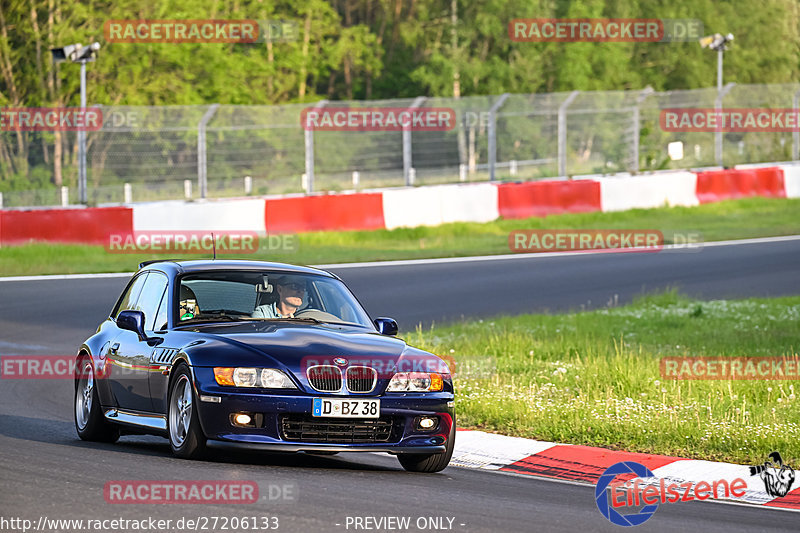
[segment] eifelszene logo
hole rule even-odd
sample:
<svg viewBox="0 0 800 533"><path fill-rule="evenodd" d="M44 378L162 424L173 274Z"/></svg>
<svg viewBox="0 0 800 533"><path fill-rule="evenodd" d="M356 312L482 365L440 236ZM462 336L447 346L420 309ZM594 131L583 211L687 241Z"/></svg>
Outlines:
<svg viewBox="0 0 800 533"><path fill-rule="evenodd" d="M743 478L692 481L656 476L644 465L631 461L615 463L604 471L598 480L595 492L596 502L599 510L610 522L622 526L631 526L640 525L652 517L660 503L671 503L724 498L741 498L745 496L747 484ZM616 509L630 511L624 515ZM619 480L615 479L619 476L623 477Z"/></svg>
<svg viewBox="0 0 800 533"><path fill-rule="evenodd" d="M764 482L766 491L770 496L777 497L784 497L790 491L795 478L795 472L793 468L788 465L783 463L780 453L776 451L770 454L767 458L772 460L765 461L763 465L759 465L750 467L750 476L759 475Z"/></svg>
<svg viewBox="0 0 800 533"><path fill-rule="evenodd" d="M615 510L614 494L609 502L609 494L607 490L617 476L624 474L632 474L639 478L651 478L655 475L645 466L635 462L619 462L606 469L598 480L595 493L596 503L603 516L616 525L631 526L642 524L650 518L658 508L657 500L645 506L636 513L623 515Z"/></svg>

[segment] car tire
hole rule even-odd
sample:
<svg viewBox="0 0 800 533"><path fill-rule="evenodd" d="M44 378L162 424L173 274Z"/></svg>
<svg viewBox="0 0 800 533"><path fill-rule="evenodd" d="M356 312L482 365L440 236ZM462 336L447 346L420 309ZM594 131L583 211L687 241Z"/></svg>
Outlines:
<svg viewBox="0 0 800 533"><path fill-rule="evenodd" d="M78 358L76 369L74 403L73 413L76 430L80 438L87 441L104 442L112 443L117 441L120 435L119 428L113 424L106 421L103 415L95 383L94 370L90 358L84 355Z"/></svg>
<svg viewBox="0 0 800 533"><path fill-rule="evenodd" d="M206 455L206 438L201 429L197 409L197 403L192 382L192 377L186 364L180 364L176 369L175 373L170 385L170 391L168 399L167 424L168 437L172 451L178 457L189 459L200 459Z"/></svg>
<svg viewBox="0 0 800 533"><path fill-rule="evenodd" d="M445 469L451 460L454 449L456 432L455 417L453 417L453 423L447 440L445 452L432 454L403 454L397 456L400 463L404 469L411 472L430 473L438 472Z"/></svg>

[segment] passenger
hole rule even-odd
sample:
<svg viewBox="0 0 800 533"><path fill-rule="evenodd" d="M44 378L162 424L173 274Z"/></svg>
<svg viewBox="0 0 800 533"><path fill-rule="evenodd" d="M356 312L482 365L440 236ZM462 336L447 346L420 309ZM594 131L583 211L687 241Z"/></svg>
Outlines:
<svg viewBox="0 0 800 533"><path fill-rule="evenodd" d="M276 278L272 281L272 285L277 294L277 300L272 303L258 306L251 315L251 317L258 318L293 318L296 311L303 305L303 301L307 290L304 282L299 281L295 278L290 276L281 276Z"/></svg>
<svg viewBox="0 0 800 533"><path fill-rule="evenodd" d="M195 318L200 314L200 311L195 293L187 286L182 284L180 287L179 310L180 321Z"/></svg>

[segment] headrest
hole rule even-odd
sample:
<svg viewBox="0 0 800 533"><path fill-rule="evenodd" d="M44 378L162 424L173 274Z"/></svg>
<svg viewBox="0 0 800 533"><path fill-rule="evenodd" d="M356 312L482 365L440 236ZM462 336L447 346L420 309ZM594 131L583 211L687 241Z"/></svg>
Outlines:
<svg viewBox="0 0 800 533"><path fill-rule="evenodd" d="M192 289L187 286L182 284L180 287L180 295L179 300L183 301L184 300L192 299L197 300L196 296Z"/></svg>

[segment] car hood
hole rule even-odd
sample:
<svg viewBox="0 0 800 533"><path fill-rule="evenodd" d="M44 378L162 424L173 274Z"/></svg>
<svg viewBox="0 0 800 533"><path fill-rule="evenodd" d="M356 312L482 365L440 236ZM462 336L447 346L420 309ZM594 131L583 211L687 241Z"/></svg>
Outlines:
<svg viewBox="0 0 800 533"><path fill-rule="evenodd" d="M359 361L377 359L386 364L387 360L396 361L402 356L409 354L417 356L430 354L408 346L403 340L386 336L359 327L319 324L259 321L221 324L202 324L191 327L187 330L193 332L192 341L187 349L191 352L192 364L199 366L266 366L276 363L295 372L310 358L331 360L336 356ZM188 328L181 328L185 333Z"/></svg>

